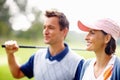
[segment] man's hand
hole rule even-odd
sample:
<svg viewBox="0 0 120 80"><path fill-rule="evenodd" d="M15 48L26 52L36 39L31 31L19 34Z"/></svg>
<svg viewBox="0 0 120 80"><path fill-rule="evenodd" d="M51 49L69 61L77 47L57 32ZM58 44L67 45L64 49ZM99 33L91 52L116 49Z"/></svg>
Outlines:
<svg viewBox="0 0 120 80"><path fill-rule="evenodd" d="M19 47L16 41L10 40L11 41L6 41L5 44L5 49L7 54L12 54L16 52L16 50L17 52Z"/></svg>

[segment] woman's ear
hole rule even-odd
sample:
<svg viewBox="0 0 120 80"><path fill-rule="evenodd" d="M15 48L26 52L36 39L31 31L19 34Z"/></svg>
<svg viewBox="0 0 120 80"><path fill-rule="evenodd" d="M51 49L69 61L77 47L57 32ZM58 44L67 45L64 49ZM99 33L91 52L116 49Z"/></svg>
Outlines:
<svg viewBox="0 0 120 80"><path fill-rule="evenodd" d="M105 43L107 44L111 39L111 35L109 34L107 34L105 38Z"/></svg>

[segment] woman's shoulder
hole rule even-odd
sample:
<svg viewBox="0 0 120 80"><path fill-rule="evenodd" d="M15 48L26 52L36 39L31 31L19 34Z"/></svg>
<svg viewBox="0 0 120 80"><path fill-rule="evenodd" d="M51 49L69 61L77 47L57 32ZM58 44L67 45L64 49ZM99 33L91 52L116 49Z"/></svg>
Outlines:
<svg viewBox="0 0 120 80"><path fill-rule="evenodd" d="M116 56L115 57L115 62L116 64L120 64L120 57Z"/></svg>

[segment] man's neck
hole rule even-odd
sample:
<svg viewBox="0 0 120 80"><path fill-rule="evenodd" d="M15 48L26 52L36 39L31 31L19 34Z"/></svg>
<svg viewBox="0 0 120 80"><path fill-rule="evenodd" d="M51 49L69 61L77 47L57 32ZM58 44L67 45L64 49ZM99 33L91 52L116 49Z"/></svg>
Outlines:
<svg viewBox="0 0 120 80"><path fill-rule="evenodd" d="M65 49L65 45L63 44L58 44L60 45L55 45L49 46L49 49L51 56L55 56Z"/></svg>

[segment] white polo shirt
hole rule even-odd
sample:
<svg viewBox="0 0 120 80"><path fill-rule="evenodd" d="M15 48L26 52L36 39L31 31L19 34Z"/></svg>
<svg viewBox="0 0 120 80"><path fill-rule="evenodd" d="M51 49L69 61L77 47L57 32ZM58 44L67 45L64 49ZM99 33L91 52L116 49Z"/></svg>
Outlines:
<svg viewBox="0 0 120 80"><path fill-rule="evenodd" d="M113 72L110 70L110 71L108 71L108 68L110 68L111 67L111 70L113 68L113 65L115 61L115 56L114 56L110 59L109 63L107 65L101 74L96 78L94 74L94 65L96 61L96 59L94 59L90 62L89 66L86 69L84 74L82 80L104 80L105 77L105 75L108 75L108 72ZM112 74L110 74L109 76L107 76L107 79L106 80L110 80ZM107 73L106 72L107 72Z"/></svg>

